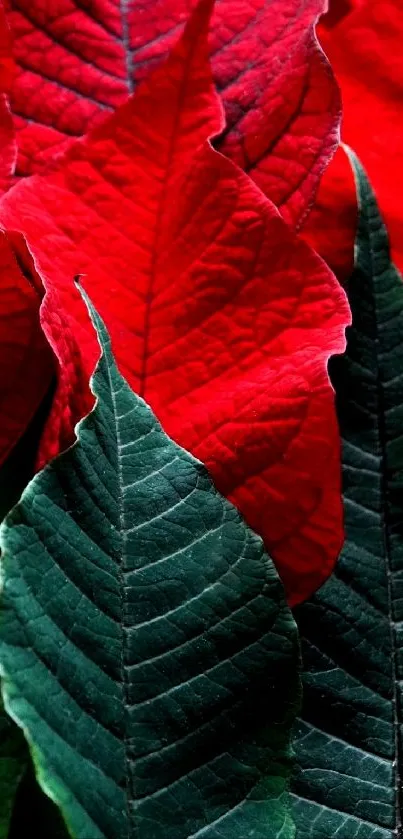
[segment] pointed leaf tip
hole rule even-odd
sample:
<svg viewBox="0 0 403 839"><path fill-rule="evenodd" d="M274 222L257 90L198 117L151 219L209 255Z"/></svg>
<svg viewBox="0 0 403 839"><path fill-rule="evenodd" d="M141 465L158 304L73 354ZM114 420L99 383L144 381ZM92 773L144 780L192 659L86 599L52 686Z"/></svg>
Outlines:
<svg viewBox="0 0 403 839"><path fill-rule="evenodd" d="M328 357L342 348L348 315L344 295L330 271L294 233L252 181L231 161L214 151L208 141L216 132L221 116L199 30L195 42L187 29L163 67L148 76L132 98L60 159L58 169L36 180L23 178L1 203L1 221L24 230L43 273L47 294L41 313L43 328L59 359L59 387L40 450L42 464L74 439L74 427L93 403L87 385L99 350L71 280L78 268L89 275L84 283L110 331L118 365L135 391L146 397L169 434L208 466L218 489L238 506L248 523L261 534L278 567L292 604L307 598L331 572L343 539L338 433L332 391L327 374ZM66 207L70 218L80 218L73 243L65 230Z"/></svg>
<svg viewBox="0 0 403 839"><path fill-rule="evenodd" d="M236 509L216 492L205 468L167 436L144 401L132 392L114 364L105 328L84 290L80 289L103 344L107 342L92 379L96 407L77 427L77 442L36 476L1 528L3 592L0 626L0 655L6 706L30 739L42 787L61 808L74 839L120 839L124 836L160 839L239 839L251 834L266 839L269 824L271 839L293 839L294 829L288 806L287 788L291 762L290 731L299 697L297 632L277 574L259 539L245 524Z"/></svg>

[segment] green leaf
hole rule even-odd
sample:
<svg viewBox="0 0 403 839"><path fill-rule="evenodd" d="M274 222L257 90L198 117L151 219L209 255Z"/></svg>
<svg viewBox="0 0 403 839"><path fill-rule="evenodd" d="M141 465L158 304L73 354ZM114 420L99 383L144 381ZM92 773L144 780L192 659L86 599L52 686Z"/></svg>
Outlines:
<svg viewBox="0 0 403 839"><path fill-rule="evenodd" d="M386 231L367 177L353 153L349 152L356 180L359 208L355 269L347 288L354 324L349 330L346 355L333 360L331 373L337 396L337 408L343 444L343 476L345 507L346 543L334 573L321 590L297 611L297 621L301 630L304 667L304 704L297 730L297 767L293 781L294 807L298 839L390 839L401 835L401 696L403 653L403 291L402 278L391 263Z"/></svg>
<svg viewBox="0 0 403 839"><path fill-rule="evenodd" d="M79 839L240 839L291 839L296 833L289 813L287 787L291 763L290 730L299 693L297 636L295 623L284 599L283 588L259 537L247 528L236 509L216 492L203 465L169 439L144 401L135 395L117 371L103 323L89 305L103 351L91 385L97 400L95 408L77 427L78 442L34 479L2 528L4 595L0 632L3 691L7 710L27 733L41 784L53 800L59 804L72 834Z"/></svg>

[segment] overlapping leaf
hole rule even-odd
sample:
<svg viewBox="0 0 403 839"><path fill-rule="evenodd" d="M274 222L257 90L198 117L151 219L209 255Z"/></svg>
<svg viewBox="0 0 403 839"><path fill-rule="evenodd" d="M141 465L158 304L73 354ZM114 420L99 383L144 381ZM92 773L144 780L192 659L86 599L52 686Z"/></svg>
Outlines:
<svg viewBox="0 0 403 839"><path fill-rule="evenodd" d="M92 382L97 405L77 430L78 441L33 480L1 529L4 585L0 641L3 688L8 710L27 731L43 786L62 809L73 836L79 839L160 839L242 839L249 834L264 839L293 839L294 829L288 810L286 790L290 763L290 731L298 698L298 648L295 622L285 602L283 588L260 538L248 529L235 509L216 492L204 466L168 438L146 404L132 392L116 368L104 327L94 313L103 353Z"/></svg>
<svg viewBox="0 0 403 839"><path fill-rule="evenodd" d="M336 146L340 107L339 94L330 69L317 43L313 26L328 4L322 0L253 0L234 6L231 0L218 0L213 18L211 40L213 73L225 107L227 127L217 146L242 167L277 206L288 221L300 225L313 200L318 180ZM129 14L130 42L133 46L133 72L136 79L143 78L150 65L163 55L175 35L180 14L188 4L182 0L143 0L132 4Z"/></svg>
<svg viewBox="0 0 403 839"><path fill-rule="evenodd" d="M314 23L326 5L324 0L244 0L234 6L231 0L218 0L212 26L213 72L226 109L227 129L219 144L221 149L245 168L289 220L299 224L312 201L318 180L335 147L340 108L337 87L313 33ZM136 85L167 52L177 39L194 1L186 0L129 0L123 4L110 0L85 3L79 0L66 0L60 5L45 4L39 0L11 0L9 20L14 32L18 71L12 92L12 109L16 116L20 145L19 172L25 173L37 170L40 152L58 153L67 136L79 136L100 121L107 110L121 104Z"/></svg>
<svg viewBox="0 0 403 839"><path fill-rule="evenodd" d="M332 364L332 376L336 389L339 420L343 441L343 477L345 500L346 544L334 573L321 590L298 610L297 618L303 637L302 648L305 671L303 716L298 726L297 747L298 770L294 780L297 838L314 839L335 836L345 839L391 839L400 835L401 823L402 732L403 518L403 280L390 261L387 237L371 188L358 161L353 157L360 206L356 251L356 269L347 286L353 315L346 355Z"/></svg>
<svg viewBox="0 0 403 839"><path fill-rule="evenodd" d="M357 226L357 206L355 185L348 157L341 144L335 156L322 178L312 210L301 234L306 241L317 251L335 273L344 288L352 272L354 263L354 244Z"/></svg>
<svg viewBox="0 0 403 839"><path fill-rule="evenodd" d="M20 267L18 253L25 248L20 236L9 236L0 231L0 467L27 428L49 385L52 373L52 355L40 327L39 318L39 308L43 290L41 280L35 285L35 270L33 269L31 278L26 277ZM13 124L6 98L13 74L10 36L3 8L0 4L0 193L10 185L16 154ZM4 503L1 497L0 506Z"/></svg>
<svg viewBox="0 0 403 839"><path fill-rule="evenodd" d="M87 375L93 370L97 349L78 297L72 290L72 276L86 273L87 285L113 336L118 363L134 390L145 396L170 434L207 464L220 491L236 504L273 553L293 602L305 598L329 574L342 542L338 433L326 367L329 356L344 349L344 329L349 317L344 296L328 269L305 244L296 238L267 199L239 169L212 149L206 138L221 129L221 110L210 81L206 43L209 3L197 8L184 36L166 64L141 86L132 100L82 142L73 146L55 173L22 180L2 201L0 212L2 222L25 232L48 292L42 312L43 327L61 363L57 408L52 412L43 457L54 455L72 434L75 421L89 409L89 394L73 379L80 365L65 342L72 333L80 346ZM56 305L50 295L60 294Z"/></svg>
<svg viewBox="0 0 403 839"><path fill-rule="evenodd" d="M403 6L400 0L344 0L331 0L329 12L318 29L319 38L330 60L341 88L343 101L342 139L356 150L363 162L373 183L390 236L393 259L399 270L403 271L403 218L401 196L403 192L403 122L401 116L401 103L403 99ZM350 179L341 155L329 168L320 192L320 206L310 224L312 236L325 259L337 268L340 276L345 277L352 261L352 249L355 233L355 217L351 202ZM343 249L340 255L340 229L343 233Z"/></svg>
<svg viewBox="0 0 403 839"><path fill-rule="evenodd" d="M124 102L128 93L127 58L123 29L127 24L120 11L120 4L109 0L98 0L92 4L69 0L54 4L31 0L12 0L8 4L8 19L13 35L17 72L11 92L11 105L18 131L19 156L18 173L25 173L34 169L38 154L50 148L55 152L68 137L81 135L109 110Z"/></svg>
<svg viewBox="0 0 403 839"><path fill-rule="evenodd" d="M49 387L53 372L52 354L41 330L39 319L39 307L44 290L34 286L23 272L18 261L18 251L24 253L24 248L19 237L14 237L15 250L5 232L0 232L0 379L1 383L0 398L0 464L2 463L27 427ZM35 277L34 268L29 277ZM27 266L30 258L26 254Z"/></svg>

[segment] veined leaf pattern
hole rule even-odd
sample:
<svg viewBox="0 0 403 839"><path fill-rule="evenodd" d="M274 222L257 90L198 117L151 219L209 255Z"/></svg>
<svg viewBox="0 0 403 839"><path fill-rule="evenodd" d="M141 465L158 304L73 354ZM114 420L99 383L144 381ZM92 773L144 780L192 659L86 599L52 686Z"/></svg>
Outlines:
<svg viewBox="0 0 403 839"><path fill-rule="evenodd" d="M91 384L97 405L77 428L77 442L36 476L2 526L3 576L3 608L0 632L4 698L9 712L28 734L41 784L62 809L71 832L78 839L191 839L242 839L251 834L262 839L293 839L295 831L288 807L287 789L291 755L290 730L298 697L298 649L295 623L285 602L283 587L259 537L249 530L234 507L217 493L204 466L168 438L145 402L133 393L116 368L104 325L92 309L103 351Z"/></svg>
<svg viewBox="0 0 403 839"><path fill-rule="evenodd" d="M332 377L337 396L337 408L343 443L343 473L346 531L346 544L331 579L296 614L302 636L305 699L296 742L298 767L294 779L294 811L299 839L321 839L335 835L340 839L392 839L401 835L401 778L403 617L403 280L390 260L387 235L366 175L354 154L350 151L357 187L359 210L355 269L347 288L353 316L346 354L332 362Z"/></svg>

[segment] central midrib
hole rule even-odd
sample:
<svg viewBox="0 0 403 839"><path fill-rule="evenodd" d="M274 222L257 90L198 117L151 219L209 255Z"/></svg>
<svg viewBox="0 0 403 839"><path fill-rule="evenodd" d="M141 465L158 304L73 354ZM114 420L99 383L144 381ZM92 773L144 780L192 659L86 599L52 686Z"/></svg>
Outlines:
<svg viewBox="0 0 403 839"><path fill-rule="evenodd" d="M128 18L128 7L130 0L119 0L120 13L121 17L122 35L122 41L125 57L126 74L127 82L127 87L129 95L133 94L134 90L133 67L133 58L130 46L130 30Z"/></svg>
<svg viewBox="0 0 403 839"><path fill-rule="evenodd" d="M158 249L165 208L168 187L172 169L172 160L182 106L188 83L188 70L192 55L190 49L186 55L182 80L177 101L177 106L167 153L167 165L162 185L156 220L154 242L145 306L143 351L140 371L139 394L144 397L147 374L147 367L151 306L158 259ZM122 641L121 664L121 673L124 705L126 710L128 703L128 692L126 650L126 634L127 630L126 619L125 574L127 567L127 551L126 536L127 528L125 519L123 471L121 455L121 442L116 398L109 366L108 373L115 421L117 453L118 497L118 510L121 541L121 561L118 569L121 607L121 635ZM128 739L126 727L126 714L125 712L123 741L124 749L126 809L127 817L127 832L126 839L132 839L130 796L133 791L131 780L131 769L128 757ZM129 46L129 33L127 17L127 0L120 0L123 39L126 52L129 89L132 90L131 57Z"/></svg>
<svg viewBox="0 0 403 839"><path fill-rule="evenodd" d="M180 119L182 106L188 86L188 72L192 57L191 50L188 50L184 63L182 79L177 100L177 105L167 152L167 164L163 179L157 212L153 247L148 282L145 297L144 330L143 341L143 350L139 375L139 396L145 397L147 377L147 366L149 351L149 340L151 324L151 313L158 258L158 253L162 226L164 218L168 187L172 171L172 160Z"/></svg>
<svg viewBox="0 0 403 839"><path fill-rule="evenodd" d="M131 823L129 794L130 796L130 766L128 758L128 740L126 726L126 709L128 705L128 686L126 668L126 610L125 587L125 573L127 569L127 551L126 538L127 528L125 518L123 472L121 453L121 440L116 399L111 373L108 365L108 375L115 423L117 454L116 460L118 485L117 490L118 513L121 547L121 560L118 567L119 590L121 613L121 640L122 646L120 664L124 706L123 723L124 727L123 734L124 758L124 786L126 799L127 829L126 839L131 839Z"/></svg>

